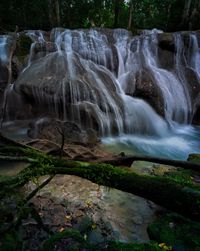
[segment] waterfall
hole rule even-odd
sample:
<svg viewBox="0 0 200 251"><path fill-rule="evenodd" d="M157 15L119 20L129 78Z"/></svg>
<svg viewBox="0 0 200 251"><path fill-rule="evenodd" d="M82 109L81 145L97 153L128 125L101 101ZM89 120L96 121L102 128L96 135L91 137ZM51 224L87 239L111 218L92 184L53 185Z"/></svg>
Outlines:
<svg viewBox="0 0 200 251"><path fill-rule="evenodd" d="M198 76L200 80L200 49L198 43L198 39L196 34L191 34L190 37L190 55L189 55L190 57L189 64L195 71L198 75Z"/></svg>
<svg viewBox="0 0 200 251"><path fill-rule="evenodd" d="M5 36L0 36L0 62L5 64L8 63L8 57L6 49L7 39L9 37Z"/></svg>
<svg viewBox="0 0 200 251"><path fill-rule="evenodd" d="M41 43L41 45L44 41L45 43L45 39L42 31L38 30L40 31L28 30L29 31L25 31L25 35L26 35L31 38L31 39L33 42L31 45L30 52L27 65L23 70L23 72L28 68L29 68L33 60L34 52L36 44L37 43Z"/></svg>
<svg viewBox="0 0 200 251"><path fill-rule="evenodd" d="M185 69L188 67L199 76L199 63L200 57L197 37L195 33L189 34L189 47L185 46L185 41L183 35L179 33L171 35L171 40L174 44L174 51L168 53L172 59L170 67L166 68L162 67L159 45L159 38L163 33L157 30L143 32L140 36L133 37L127 30L119 29L111 30L107 29L73 30L58 28L52 30L50 35L40 31L26 31L26 35L30 37L33 42L31 47L27 65L21 73L11 89L8 92L12 100L12 92L15 92L18 100L20 96L31 107L26 114L20 114L21 118L27 116L39 118L46 117L51 117L75 123L83 130L91 128L98 132L99 136L107 137L118 136L122 139L126 136L132 138L134 134L143 137L153 137L153 146L157 140L169 137L173 134L180 134L178 128L191 122L194 104L191 97L192 83L189 83ZM0 46L1 57L5 56ZM14 116L13 110L7 118ZM23 103L18 107L23 111ZM8 105L12 111L13 106ZM135 137L134 142L139 142Z"/></svg>
<svg viewBox="0 0 200 251"><path fill-rule="evenodd" d="M71 80L69 86L71 103L76 104L72 112L72 120L81 124L80 117L80 107L84 106L88 113L94 113L98 122L100 127L100 131L102 135L112 135L113 129L114 128L117 134L128 133L138 133L155 134L160 135L167 132L167 125L154 111L146 102L126 95L122 87L122 83L119 79L128 72L126 68L130 62L125 63L128 52L129 61L131 57L131 51L126 49L131 36L129 32L124 30L114 30L113 38L115 49L117 55L118 65L117 72L115 72L113 48L109 45L109 40L107 36L96 30L82 31L75 31L67 30L60 32L57 30L53 31L54 38L59 52L66 58L67 62L68 72ZM78 55L81 65L89 76L89 82L94 82L92 87L97 91L95 92L88 89L88 78L87 82L83 81L83 86L85 94L84 97L81 97L80 89L75 87L77 86L71 82L76 79L77 71L77 61L74 61L74 55ZM115 90L115 93L111 93L110 91L112 84ZM109 86L106 82L105 79L109 80ZM104 79L100 76L104 74ZM68 118L67 114L65 114L65 118ZM104 107L102 110L102 103Z"/></svg>
<svg viewBox="0 0 200 251"><path fill-rule="evenodd" d="M181 65L181 48L184 48L181 44L181 38L177 34L175 43L177 47L177 52L175 56L175 68L176 74L160 67L159 62L157 49L158 49L157 35L159 31L154 30L153 32L149 33L145 32L143 36L139 38L134 38L128 42L126 35L124 39L117 34L118 39L116 45L118 51L119 65L118 78L120 83L122 87L125 86L124 81L127 82L125 76L131 71L135 74L138 70L143 68L148 70L154 77L155 84L157 85L157 88L161 90L164 100L165 119L170 123L174 121L181 123L187 123L192 119L188 117L192 111L190 98L188 92L186 84L186 80L184 78L184 69ZM135 51L131 51L131 46L136 43L136 47Z"/></svg>

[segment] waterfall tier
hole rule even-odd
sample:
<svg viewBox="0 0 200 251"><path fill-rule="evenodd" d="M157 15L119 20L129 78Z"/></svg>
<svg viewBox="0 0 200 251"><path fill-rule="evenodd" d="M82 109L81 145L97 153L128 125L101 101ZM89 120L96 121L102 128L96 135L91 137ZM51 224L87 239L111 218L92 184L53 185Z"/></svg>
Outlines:
<svg viewBox="0 0 200 251"><path fill-rule="evenodd" d="M155 135L159 136L168 135L170 130L177 124L188 124L198 117L200 85L200 74L199 63L200 59L199 44L200 36L199 32L187 32L170 34L155 30L143 32L140 36L134 36L126 30L120 29L111 30L107 29L71 30L57 28L48 33L41 31L23 31L23 36L29 37L32 41L29 54L24 60L25 64L21 69L17 78L7 89L4 94L6 101L3 106L6 120L48 117L73 122L83 130L90 128L95 130L99 135L103 136L128 134ZM0 62L7 60L4 50L6 42L2 37L0 41Z"/></svg>

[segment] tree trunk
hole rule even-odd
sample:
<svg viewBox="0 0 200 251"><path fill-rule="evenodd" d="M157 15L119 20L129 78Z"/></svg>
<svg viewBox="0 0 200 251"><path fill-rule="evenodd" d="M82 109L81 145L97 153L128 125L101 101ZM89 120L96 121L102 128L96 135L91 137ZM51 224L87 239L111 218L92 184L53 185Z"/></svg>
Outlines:
<svg viewBox="0 0 200 251"><path fill-rule="evenodd" d="M182 17L181 26L183 26L185 24L189 25L189 19L190 11L192 0L185 0L185 1Z"/></svg>
<svg viewBox="0 0 200 251"><path fill-rule="evenodd" d="M60 167L55 167L53 174L66 174L75 175L89 180L100 185L108 186L109 187L118 189L122 191L131 193L142 197L148 199L161 206L168 209L183 215L194 220L200 221L200 192L197 190L177 184L168 180L167 178L161 177L154 177L143 175L138 175L122 169L103 164L97 164L85 166L85 164L77 163L77 166L75 168L75 163L71 162L66 168Z"/></svg>
<svg viewBox="0 0 200 251"><path fill-rule="evenodd" d="M102 160L102 161L98 163L105 163L117 166L123 166L130 167L134 161L144 161L156 163L161 164L169 165L177 167L180 167L185 169L189 169L195 171L200 172L200 164L189 161L174 160L162 158L153 157L145 156L129 156L125 157L117 157L113 159Z"/></svg>
<svg viewBox="0 0 200 251"><path fill-rule="evenodd" d="M127 28L129 31L132 25L132 21L133 9L133 5L132 1L131 1L129 9L129 19Z"/></svg>
<svg viewBox="0 0 200 251"><path fill-rule="evenodd" d="M49 21L51 28L54 27L59 26L60 24L60 15L59 0L48 0L49 14Z"/></svg>
<svg viewBox="0 0 200 251"><path fill-rule="evenodd" d="M120 5L121 0L115 0L114 15L114 28L117 28L118 27L119 19Z"/></svg>
<svg viewBox="0 0 200 251"><path fill-rule="evenodd" d="M187 186L178 182L170 180L166 177L159 177L144 175L139 175L129 170L116 167L106 164L89 163L77 161L63 160L56 159L35 151L34 152L28 151L23 152L20 148L11 148L6 150L11 154L19 156L23 154L30 158L34 158L36 162L32 164L32 168L25 169L18 175L10 179L2 180L0 181L1 189L1 196L10 188L15 188L22 186L35 176L62 174L75 175L89 180L97 184L114 188L137 195L152 201L157 204L165 208L173 211L194 220L200 221L200 190L197 188L190 185ZM19 149L19 153L17 154L17 149Z"/></svg>

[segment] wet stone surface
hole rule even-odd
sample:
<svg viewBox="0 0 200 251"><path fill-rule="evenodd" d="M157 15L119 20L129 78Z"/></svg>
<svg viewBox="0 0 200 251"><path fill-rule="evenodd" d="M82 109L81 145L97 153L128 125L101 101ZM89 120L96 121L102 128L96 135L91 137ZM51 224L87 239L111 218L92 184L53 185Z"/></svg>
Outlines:
<svg viewBox="0 0 200 251"><path fill-rule="evenodd" d="M56 175L44 188L40 190L34 198L30 202L40 216L45 227L54 233L63 231L67 229L73 229L78 230L90 243L103 245L108 241L112 240L145 242L150 241L146 230L148 224L154 220L161 208L150 202L139 197L113 189L109 189L95 184L89 181L78 177L66 175ZM42 228L38 228L37 223L31 217L24 221L21 228L24 238L28 241L26 243L28 250L36 250L47 237L47 233ZM32 190L36 188L36 183L30 182L23 188L23 192L29 194ZM44 181L48 176L39 178L37 185ZM61 242L64 243L66 239Z"/></svg>

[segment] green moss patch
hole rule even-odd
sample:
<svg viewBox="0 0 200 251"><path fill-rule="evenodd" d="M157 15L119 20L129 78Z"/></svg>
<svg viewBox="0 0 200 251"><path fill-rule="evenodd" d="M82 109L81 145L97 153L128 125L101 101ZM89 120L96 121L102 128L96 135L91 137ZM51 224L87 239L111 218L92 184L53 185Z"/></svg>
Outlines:
<svg viewBox="0 0 200 251"><path fill-rule="evenodd" d="M189 220L179 215L175 214L168 214L163 216L159 219L153 223L148 226L148 231L150 238L160 243L165 243L172 246L173 250L188 251L199 251L200 249L200 223L197 223Z"/></svg>
<svg viewBox="0 0 200 251"><path fill-rule="evenodd" d="M188 161L197 162L195 163L200 163L200 154L190 154L188 158Z"/></svg>

